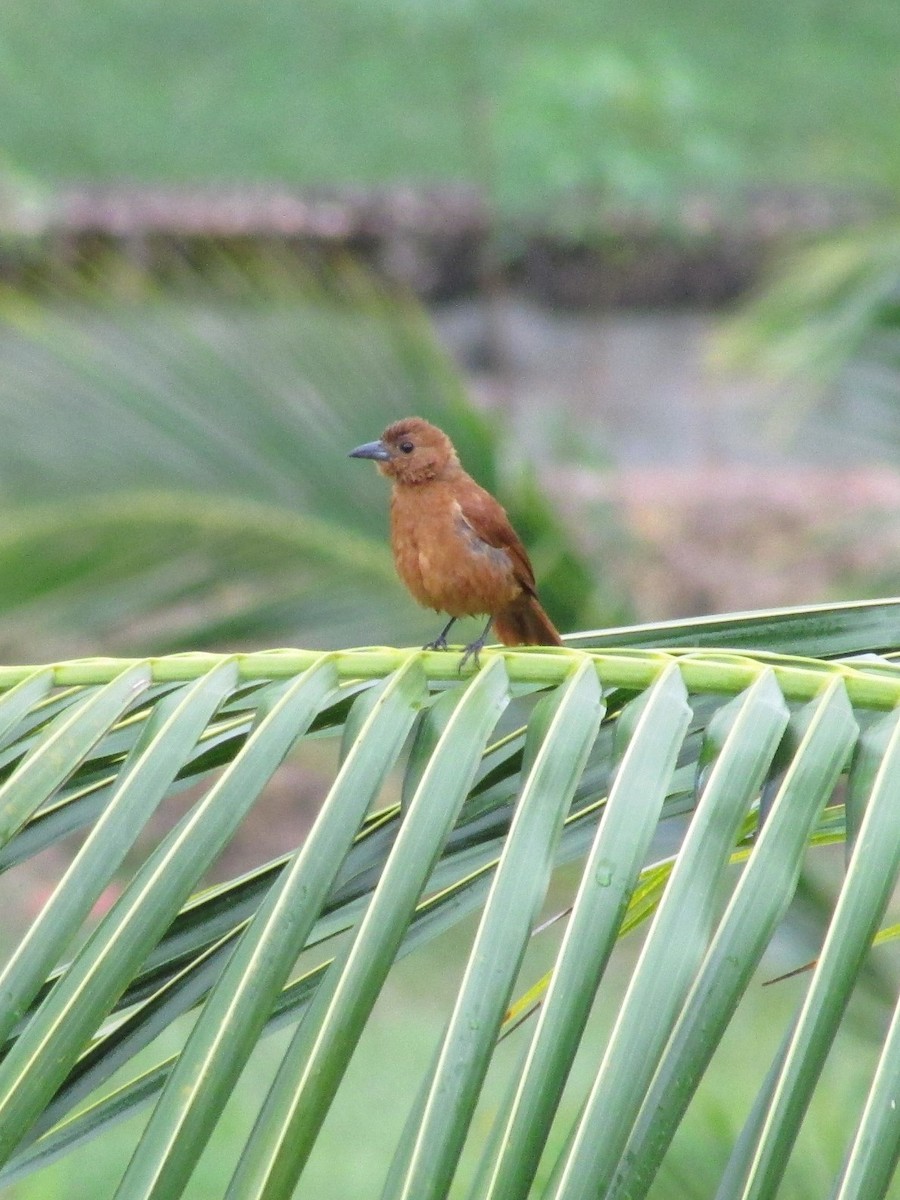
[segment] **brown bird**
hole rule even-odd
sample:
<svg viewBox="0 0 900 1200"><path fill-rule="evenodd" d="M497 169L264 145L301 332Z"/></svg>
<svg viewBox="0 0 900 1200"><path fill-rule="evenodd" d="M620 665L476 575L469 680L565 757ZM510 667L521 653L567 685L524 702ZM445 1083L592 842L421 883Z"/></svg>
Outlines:
<svg viewBox="0 0 900 1200"><path fill-rule="evenodd" d="M405 585L419 604L448 613L451 619L427 649L447 649L446 636L456 620L464 616L490 614L481 636L466 648L460 667L473 655L476 663L491 625L504 645L562 645L562 640L539 602L530 561L502 506L464 471L448 435L419 417L411 417L390 425L379 440L356 447L349 456L374 460L380 472L392 480L391 513L391 540L396 569Z"/></svg>

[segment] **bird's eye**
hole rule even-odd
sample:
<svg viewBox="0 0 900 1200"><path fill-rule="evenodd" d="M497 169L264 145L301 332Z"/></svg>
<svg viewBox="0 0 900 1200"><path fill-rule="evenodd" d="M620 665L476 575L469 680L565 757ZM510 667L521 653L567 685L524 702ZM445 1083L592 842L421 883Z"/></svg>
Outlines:
<svg viewBox="0 0 900 1200"><path fill-rule="evenodd" d="M400 443L399 444L399 448L404 454L408 454L412 452L414 448L414 444L410 441L405 441Z"/></svg>

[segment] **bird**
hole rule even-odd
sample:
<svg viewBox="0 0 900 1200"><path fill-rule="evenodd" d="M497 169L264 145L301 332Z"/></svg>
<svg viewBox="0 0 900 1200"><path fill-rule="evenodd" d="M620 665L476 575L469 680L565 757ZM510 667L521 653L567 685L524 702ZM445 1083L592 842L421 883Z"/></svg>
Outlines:
<svg viewBox="0 0 900 1200"><path fill-rule="evenodd" d="M448 631L461 616L488 615L488 620L480 636L465 648L459 669L472 657L476 668L491 625L503 645L563 645L561 637L538 600L531 562L502 505L464 470L450 438L441 430L420 417L410 417L391 424L377 440L356 447L348 457L374 460L380 473L392 481L390 509L392 550L397 573L417 602L451 617L436 639L422 648L446 651Z"/></svg>

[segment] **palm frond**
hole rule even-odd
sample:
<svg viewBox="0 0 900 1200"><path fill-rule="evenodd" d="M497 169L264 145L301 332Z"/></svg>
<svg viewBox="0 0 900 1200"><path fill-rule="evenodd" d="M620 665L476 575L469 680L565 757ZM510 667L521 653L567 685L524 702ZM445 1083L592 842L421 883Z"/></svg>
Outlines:
<svg viewBox="0 0 900 1200"><path fill-rule="evenodd" d="M411 602L398 604L387 545L386 485L372 469L347 459L348 451L402 416L417 412L449 430L469 470L505 503L540 564L546 602L563 628L576 628L607 615L597 599L597 585L549 504L491 426L468 402L458 376L418 308L350 270L335 267L317 280L275 256L251 268L212 252L203 272L179 263L163 297L122 259L114 259L91 280L69 270L38 294L7 290L0 297L0 416L6 429L0 452L2 657L72 657L103 649L133 653L297 641L316 647L358 644L364 628L371 639L420 644L431 634L432 620Z"/></svg>
<svg viewBox="0 0 900 1200"><path fill-rule="evenodd" d="M790 388L790 404L779 395L766 424L783 441L801 445L805 456L811 449L846 464L852 456L868 464L874 455L880 462L887 451L896 460L898 440L896 418L900 361L900 331L898 325L900 282L900 232L895 219L817 240L796 252L771 272L763 287L724 326L718 340L719 353L727 364L765 372Z"/></svg>
<svg viewBox="0 0 900 1200"><path fill-rule="evenodd" d="M458 673L457 655L386 648L80 660L0 671L0 865L11 887L37 854L78 832L80 843L69 867L0 972L0 1182L18 1181L150 1103L153 1107L116 1194L124 1200L192 1194L190 1180L237 1081L267 1032L295 1026L224 1192L234 1199L303 1195L305 1171L394 963L473 917L466 962L438 1045L379 1186L384 1197L526 1198L534 1185L551 1198L647 1196L726 1035L753 1039L740 1005L790 905L809 846L849 837L851 852L821 953L766 1079L745 1101L746 1124L718 1186L721 1198L770 1195L780 1183L900 871L900 835L893 811L899 761L900 601L718 618L707 649L687 648L688 628L624 631L594 649L485 651L481 670ZM202 883L286 758L314 752L324 737L339 742L335 771L308 837L276 860L209 888ZM867 1101L845 1113L846 1158L834 1185L842 1198L885 1195L900 1148L900 1127L886 1099L898 1034L887 1033ZM569 893L569 911L547 982L533 992L537 1018L501 1038L514 998L541 977L528 951L553 879ZM500 1101L484 1109L485 1086L518 1041L521 1058ZM152 814L190 785L189 804L167 834L149 836ZM598 1038L594 1015L614 973L624 980L614 1019ZM91 909L116 879L122 885L108 913L92 922ZM637 959L617 947L635 929L643 935ZM753 629L772 636L768 650L747 648ZM817 658L789 653L815 645Z"/></svg>

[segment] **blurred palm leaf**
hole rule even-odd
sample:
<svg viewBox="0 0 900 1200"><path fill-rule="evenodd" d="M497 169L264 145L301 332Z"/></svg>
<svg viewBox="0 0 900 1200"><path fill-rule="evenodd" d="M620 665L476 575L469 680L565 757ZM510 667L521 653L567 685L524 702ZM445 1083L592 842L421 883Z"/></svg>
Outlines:
<svg viewBox="0 0 900 1200"><path fill-rule="evenodd" d="M304 1168L394 960L480 911L445 1032L388 1170L384 1196L527 1197L533 1177L552 1198L646 1196L724 1033L747 1037L738 1007L792 897L808 846L853 837L851 857L807 997L785 1020L784 1040L720 1180L721 1198L774 1194L900 869L900 839L894 802L900 777L900 600L701 621L695 633L726 647L767 631L765 651L616 648L616 641L651 644L652 630L613 631L602 649L485 653L482 670L459 680L456 656L394 650L274 651L233 657L193 654L142 661L86 660L0 671L0 861L12 883L36 853L81 829L79 853L0 974L0 1150L7 1184L47 1163L151 1099L155 1104L117 1196L191 1195L191 1174L240 1072L266 1031L293 1021L297 1027L240 1155L228 1197L303 1195ZM340 736L339 765L308 838L285 857L211 889L195 892L286 756ZM526 949L555 866L576 863L571 913L536 1024L516 1031L524 1056L495 1112L478 1106L511 1001L531 981ZM888 1099L898 1050L891 1030L864 1110L846 1109L841 1136L849 1147L835 1195L885 1196L900 1147L900 1124ZM597 1052L584 1032L611 955L629 976L612 1021ZM190 783L194 799L167 836L146 840L152 812ZM132 865L117 900L85 938L85 922L127 856ZM142 1053L188 1011L196 1016L175 1057ZM637 923L648 930L631 968L614 946ZM658 629L658 646L690 638L686 625ZM587 1078L569 1072L580 1053L599 1054ZM819 658L792 656L798 645L817 646ZM560 1107L567 1081L579 1094Z"/></svg>
<svg viewBox="0 0 900 1200"><path fill-rule="evenodd" d="M841 469L840 504L819 532L831 548L844 595L873 595L895 591L898 581L896 475L900 455L900 229L896 220L824 239L788 256L739 314L725 325L718 346L726 363L765 371L787 385L765 421L769 434L783 446L790 445L803 459Z"/></svg>
<svg viewBox="0 0 900 1200"><path fill-rule="evenodd" d="M728 364L761 369L791 382L791 402L772 414L772 426L782 434L802 442L805 453L830 450L845 465L850 450L867 459L889 453L895 460L900 449L897 408L900 397L900 229L895 222L830 237L788 255L737 316L726 324L719 340L719 352Z"/></svg>
<svg viewBox="0 0 900 1200"><path fill-rule="evenodd" d="M860 352L879 325L897 319L900 270L900 231L894 225L844 234L810 245L790 256L731 326L724 344L737 361L763 363L769 370L798 375L812 371L820 378L829 378L852 357Z"/></svg>
<svg viewBox="0 0 900 1200"><path fill-rule="evenodd" d="M419 413L448 429L473 475L503 499L539 561L547 604L564 629L599 621L596 586L543 497L485 420L466 403L459 381L418 311L346 270L333 269L318 283L276 259L245 268L211 251L203 272L175 263L163 297L119 258L88 282L73 271L35 295L8 291L0 308L0 415L5 429L0 452L3 578L0 594L5 650L16 657L69 656L97 649L176 650L188 645L269 644L279 636L321 646L373 641L419 643L433 633L433 619L406 601L393 577L387 541L387 486L367 465L348 461L347 451L401 416Z"/></svg>

